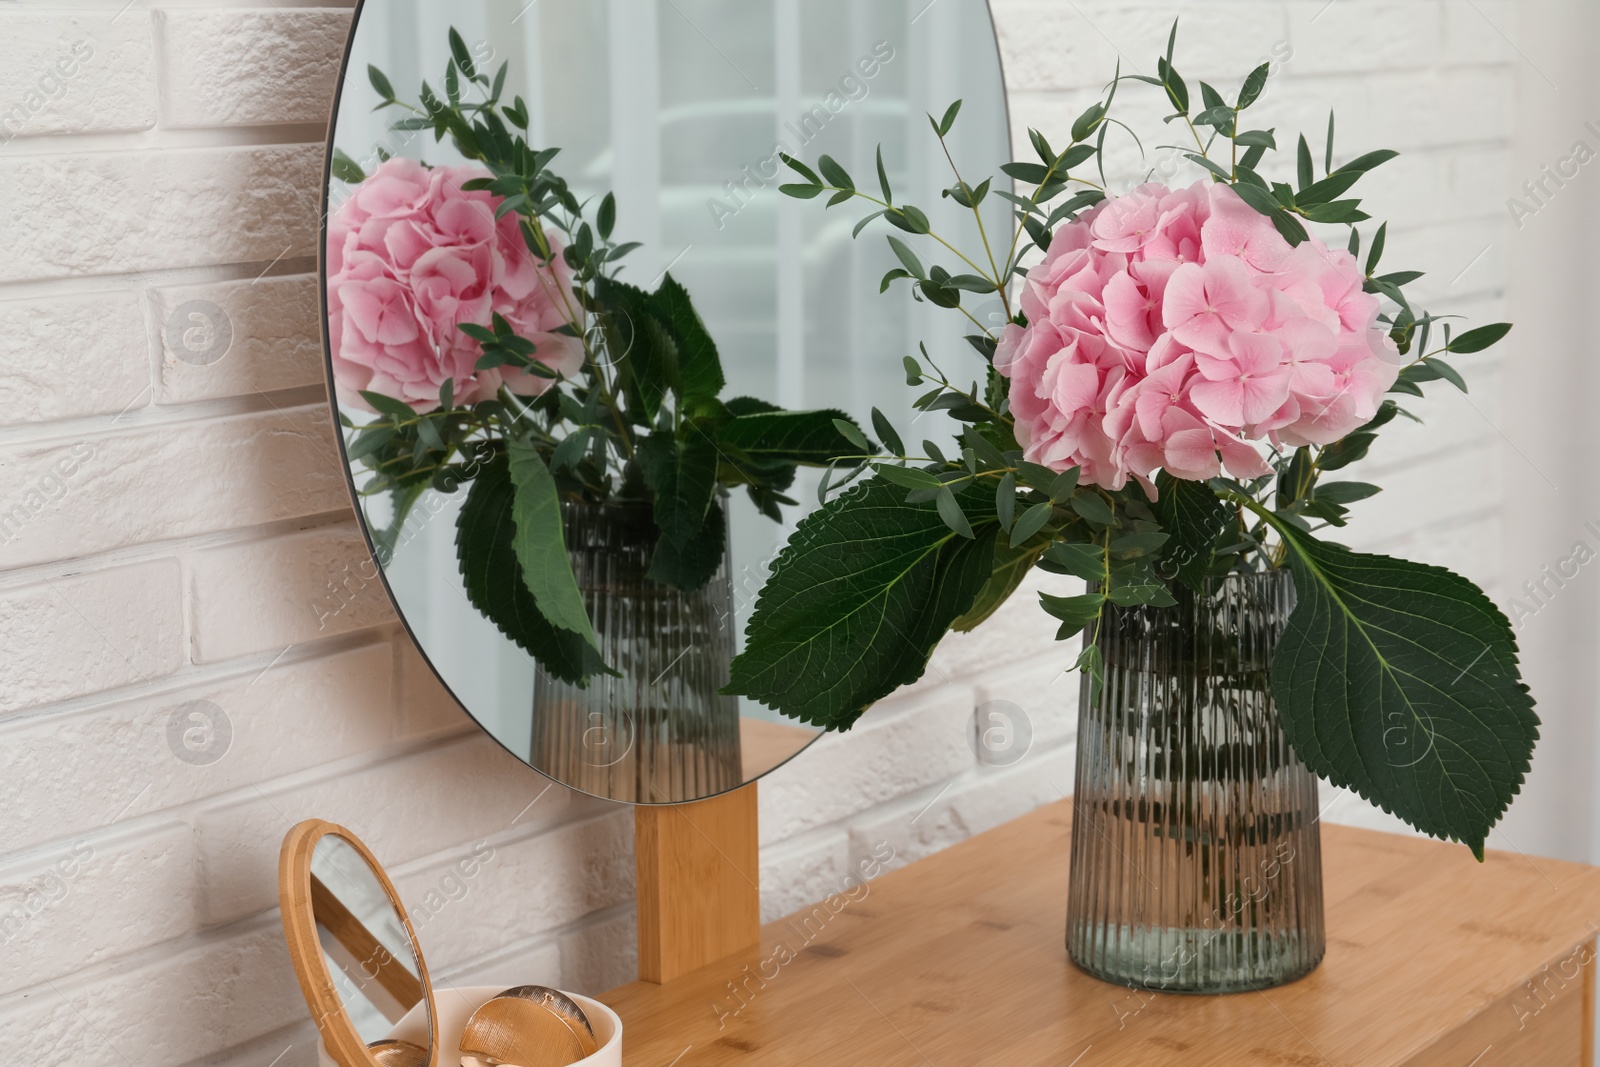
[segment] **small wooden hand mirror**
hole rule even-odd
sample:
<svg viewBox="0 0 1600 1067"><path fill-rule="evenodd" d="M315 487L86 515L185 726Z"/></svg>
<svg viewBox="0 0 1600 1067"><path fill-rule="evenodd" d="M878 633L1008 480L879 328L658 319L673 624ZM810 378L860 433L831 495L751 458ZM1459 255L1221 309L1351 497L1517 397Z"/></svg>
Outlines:
<svg viewBox="0 0 1600 1067"><path fill-rule="evenodd" d="M439 1067L436 1008L425 965L414 932L388 876L364 844L350 831L326 821L310 820L295 827L287 836L280 856L279 889L283 922L291 959L329 1057L341 1067Z"/></svg>

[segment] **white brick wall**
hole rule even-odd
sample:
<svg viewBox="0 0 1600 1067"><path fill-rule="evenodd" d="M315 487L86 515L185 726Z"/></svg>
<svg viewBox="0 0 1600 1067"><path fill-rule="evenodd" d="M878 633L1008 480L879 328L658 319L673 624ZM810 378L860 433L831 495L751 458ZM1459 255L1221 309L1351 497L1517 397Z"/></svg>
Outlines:
<svg viewBox="0 0 1600 1067"><path fill-rule="evenodd" d="M547 785L469 725L412 652L369 574L336 465L322 393L313 261L321 134L348 16L345 6L26 1L0 9L0 759L0 1038L17 1063L304 1066L313 1062L306 1015L285 958L273 903L277 845L292 822L313 815L347 822L385 859L414 910L436 971L453 980L554 981L596 992L633 974L629 814ZM1322 130L1330 100L1340 107L1340 153L1401 146L1408 154L1369 182L1371 200L1396 217L1387 262L1432 271L1429 293L1443 310L1496 314L1507 277L1513 53L1492 24L1512 28L1511 4L1473 0L1219 0L1202 5L1120 0L996 0L1017 126L1069 122L1123 54L1125 71L1149 66L1175 13L1185 15L1182 71L1228 86L1276 48L1293 50L1261 108L1280 129ZM1071 792L1075 684L1032 596L1023 596L977 634L948 641L925 679L763 783L763 876L769 917L839 889L846 872L888 845L899 865ZM1499 359L1475 356L1471 402L1446 394L1415 406L1431 426L1395 429L1370 463L1392 491L1359 509L1358 540L1455 566L1499 591ZM1007 699L1026 710L1035 741L1029 757L1007 769L977 766L963 736L973 705ZM168 722L197 709L226 724L232 745L216 763L169 748ZM208 309L220 309L233 333L227 358L206 366ZM456 861L493 848L464 894L436 891ZM1150 96L1125 88L1132 115L1156 116Z"/></svg>
<svg viewBox="0 0 1600 1067"><path fill-rule="evenodd" d="M29 10L10 12L7 17L7 62L0 76L0 97L6 109L0 118L7 126L0 136L150 129L155 123L156 82L152 38L146 18L113 19L104 12L62 9L40 5Z"/></svg>
<svg viewBox="0 0 1600 1067"><path fill-rule="evenodd" d="M279 8L246 10L177 8L155 10L154 23L167 91L161 106L162 124L172 127L246 126L325 121L329 116L349 15L338 9L285 11Z"/></svg>
<svg viewBox="0 0 1600 1067"><path fill-rule="evenodd" d="M204 332L185 343L184 331L160 330L158 403L169 404L254 394L322 384L324 374L315 273L218 282L164 286L151 290L151 309L155 323L173 323L185 305L197 301L206 302L226 313L234 336L226 359L210 364L205 355L212 342Z"/></svg>

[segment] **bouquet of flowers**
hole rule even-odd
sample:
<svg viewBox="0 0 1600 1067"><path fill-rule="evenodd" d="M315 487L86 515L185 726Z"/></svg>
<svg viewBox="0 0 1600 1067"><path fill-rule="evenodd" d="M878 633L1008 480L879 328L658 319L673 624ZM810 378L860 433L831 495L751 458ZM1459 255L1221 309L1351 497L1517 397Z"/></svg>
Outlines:
<svg viewBox="0 0 1600 1067"><path fill-rule="evenodd" d="M833 159L785 160L798 176L787 195L871 206L858 231L881 219L898 262L881 287L908 282L914 297L965 316L982 371L969 386L922 355L904 357L908 385L930 387L915 406L947 412L966 426L956 441L911 449L878 411L872 422L893 457L874 456L863 437L837 487L855 483L798 526L761 595L729 688L821 727L846 730L873 702L919 677L945 632L971 629L994 612L1034 567L1091 581L1087 594L1041 597L1064 639L1094 633L1108 605L1168 605L1212 576L1274 568L1292 571L1297 603L1272 661L1271 686L1293 749L1312 770L1371 799L1426 832L1481 848L1527 771L1538 729L1508 620L1476 585L1442 568L1353 551L1326 538L1378 486L1330 477L1366 456L1387 424L1408 414L1399 401L1437 379L1467 388L1446 356L1470 356L1503 338L1506 323L1459 332L1406 297L1416 271L1381 272L1387 226L1361 234L1369 216L1348 191L1396 152L1373 151L1337 165L1332 118L1322 153L1298 138L1289 182L1268 177L1266 161L1280 137L1245 121L1270 76L1263 64L1229 97L1201 81L1197 103L1173 63L1176 27L1153 77L1115 76L1105 97L1073 122L1065 148L1030 130L1037 160L1002 167L1029 195L963 179L948 144L961 102L930 122L956 173L943 195L972 210L991 195L1015 205L1016 230L966 253L931 231L925 212L895 199L879 155L877 190L864 189ZM1162 93L1203 179L1182 189L1151 183L1109 197L1103 162L1118 89L1131 79ZM1400 766L1387 747L1399 729L1424 757ZM1087 639L1076 665L1096 678L1102 669L1096 644ZM975 302L999 304L1003 324L986 322ZM1345 226L1348 241L1330 244L1315 234Z"/></svg>
<svg viewBox="0 0 1600 1067"><path fill-rule="evenodd" d="M380 107L407 111L395 128L450 139L466 164L435 166L386 154L370 175L344 153L333 156L333 176L354 188L328 221L327 263L330 351L350 459L373 472L361 491L393 498L393 520L377 537L380 559L390 552L409 509L429 487L449 493L471 484L458 524L458 557L469 600L556 678L579 684L611 668L602 661L565 544L562 502L649 504L658 534L647 577L687 591L702 588L719 568L727 547L719 490L743 485L761 512L778 521L798 465L825 466L860 449L861 431L839 411L790 412L753 398L721 398L726 383L718 351L685 289L668 274L652 292L621 280L622 260L638 246L614 242L615 198L584 204L551 165L559 150L528 145L528 110L520 96L505 104L506 65L491 78L481 70L454 29L442 98L424 81L417 105L402 103L382 71L368 69Z"/></svg>

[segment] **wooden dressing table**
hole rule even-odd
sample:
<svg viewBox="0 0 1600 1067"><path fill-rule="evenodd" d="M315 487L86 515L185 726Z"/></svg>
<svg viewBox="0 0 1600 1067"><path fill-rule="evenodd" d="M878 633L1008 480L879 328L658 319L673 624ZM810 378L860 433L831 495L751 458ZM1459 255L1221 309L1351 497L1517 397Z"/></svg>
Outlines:
<svg viewBox="0 0 1600 1067"><path fill-rule="evenodd" d="M1071 804L1061 801L881 877L836 909L803 912L761 928L759 944L658 984L635 982L600 997L625 1020L625 1063L639 1067L720 1067L726 1065L862 1067L1110 1067L1179 1064L1197 1067L1588 1067L1593 1056L1594 937L1600 926L1600 869L1492 850L1481 867L1462 846L1333 826L1323 828L1329 950L1321 968L1299 983L1262 992L1208 998L1155 994L1105 984L1072 967L1063 948Z"/></svg>

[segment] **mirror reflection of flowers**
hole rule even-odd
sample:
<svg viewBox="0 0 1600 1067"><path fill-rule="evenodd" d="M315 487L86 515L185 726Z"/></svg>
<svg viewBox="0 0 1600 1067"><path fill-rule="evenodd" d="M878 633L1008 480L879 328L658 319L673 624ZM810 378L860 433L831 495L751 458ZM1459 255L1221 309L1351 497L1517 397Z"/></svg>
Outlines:
<svg viewBox="0 0 1600 1067"><path fill-rule="evenodd" d="M1380 271L1389 238L1348 191L1398 152L1373 151L1337 164L1332 116L1320 151L1252 121L1272 67L1263 63L1229 96L1204 81L1194 90L1174 67L1176 24L1152 75L1114 75L1105 95L1058 135L1028 131L1035 159L1002 166L1016 193L990 178L972 184L957 168L959 101L930 123L954 180L940 195L973 212L982 246L963 249L933 229L925 211L894 196L880 150L876 174L860 182L834 159L784 159L797 176L784 194L867 211L854 233L884 228L895 262L879 287L909 286L913 299L955 312L982 365L980 383L917 354L903 356L908 385L924 389L916 408L947 411L966 426L955 441L910 447L877 411L872 424L892 455L860 458L836 484L853 486L802 522L777 560L733 665L730 690L827 729L848 729L873 702L918 679L945 633L972 630L1010 598L1033 568L1092 582L1081 596L1040 595L1062 641L1087 634L1076 664L1095 685L1106 673L1096 639L1110 609L1193 608L1212 582L1281 568L1291 571L1296 603L1272 659L1271 689L1290 744L1309 769L1383 806L1428 833L1482 847L1528 770L1538 727L1508 620L1475 584L1442 568L1352 550L1324 538L1380 487L1335 476L1367 455L1393 420L1414 417L1400 405L1436 380L1467 390L1453 360L1489 349L1512 329L1505 323L1456 332L1449 316L1427 313L1407 294L1419 271ZM1112 109L1127 81L1147 84L1166 109L1166 135L1205 176L1187 189L1147 183L1112 197L1106 177L1108 137L1143 145ZM978 208L992 196L1014 207L1011 232L994 234ZM1268 177L1268 152L1291 146L1285 175ZM829 580L847 551L855 581ZM1400 760L1389 748L1395 734L1415 743Z"/></svg>
<svg viewBox="0 0 1600 1067"><path fill-rule="evenodd" d="M403 401L419 412L436 411L445 382L454 381L454 402L463 406L494 399L502 385L518 396L539 396L555 381L509 365L478 368L484 349L461 326L490 327L496 314L535 346L534 360L564 377L575 377L584 364L583 346L577 338L557 332L575 317L578 300L558 236L545 231L555 257L542 264L529 255L517 214L494 215L500 199L483 190L463 190L464 183L490 175L480 166L427 166L400 156L382 163L331 216L328 229L329 319L333 363L340 404L358 410L375 410L360 394L371 391Z"/></svg>
<svg viewBox="0 0 1600 1067"><path fill-rule="evenodd" d="M457 525L457 550L466 593L474 605L557 679L581 685L628 666L605 663L566 546L566 509L580 505L641 505L655 522L646 580L688 592L703 588L721 568L727 547L721 491L742 486L761 512L778 522L799 466L823 466L876 448L839 410L791 412L752 397L721 398L726 382L718 350L683 286L668 273L652 292L624 281L624 259L639 246L612 240L618 209L613 195L582 203L552 165L560 150L528 144L529 112L519 96L505 103L508 64L488 77L453 29L442 97L425 81L415 104L403 103L382 71L368 68L380 108L404 111L394 129L448 139L465 164L439 165L385 155L371 174L337 149L330 170L351 191L327 222L327 263L330 352L349 458L372 472L360 492L394 503L388 527L373 530L381 558L391 554L408 512L429 487L449 494L470 485Z"/></svg>

